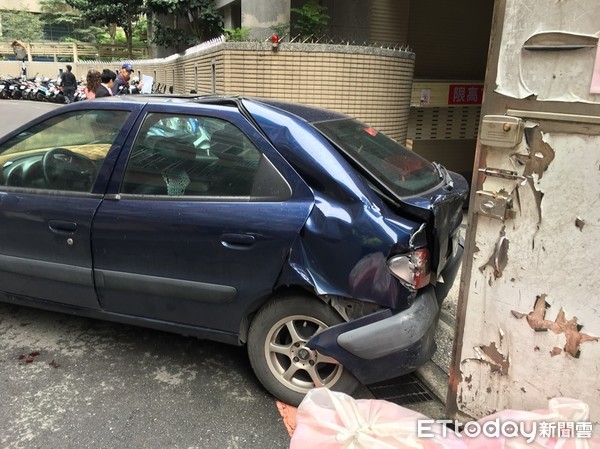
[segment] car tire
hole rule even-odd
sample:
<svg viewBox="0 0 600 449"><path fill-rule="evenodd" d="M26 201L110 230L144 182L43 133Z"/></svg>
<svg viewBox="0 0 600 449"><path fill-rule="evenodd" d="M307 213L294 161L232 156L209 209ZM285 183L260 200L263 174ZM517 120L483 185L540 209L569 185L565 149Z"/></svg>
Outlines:
<svg viewBox="0 0 600 449"><path fill-rule="evenodd" d="M249 330L247 348L251 365L258 379L268 391L281 401L295 406L299 405L308 391L318 386L350 394L355 390L359 383L349 371L336 361L306 347L306 342L321 330L343 322L340 316L330 306L318 299L308 295L294 294L275 298L262 307L253 319Z"/></svg>

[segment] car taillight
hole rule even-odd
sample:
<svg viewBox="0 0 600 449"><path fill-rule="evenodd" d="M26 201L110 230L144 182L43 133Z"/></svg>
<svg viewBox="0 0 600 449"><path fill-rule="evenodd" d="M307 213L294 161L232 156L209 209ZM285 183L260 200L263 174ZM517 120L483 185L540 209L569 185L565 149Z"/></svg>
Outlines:
<svg viewBox="0 0 600 449"><path fill-rule="evenodd" d="M418 249L407 253L395 255L389 258L387 262L388 267L392 274L400 280L404 286L414 290L417 290L428 285L430 281L430 254L428 249Z"/></svg>

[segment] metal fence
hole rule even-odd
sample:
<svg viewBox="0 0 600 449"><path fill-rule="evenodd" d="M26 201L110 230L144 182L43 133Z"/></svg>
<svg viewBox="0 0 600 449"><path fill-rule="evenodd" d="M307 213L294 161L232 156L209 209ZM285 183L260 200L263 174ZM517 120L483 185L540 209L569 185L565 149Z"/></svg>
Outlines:
<svg viewBox="0 0 600 449"><path fill-rule="evenodd" d="M78 42L74 43L58 42L35 42L26 44L27 54L27 61L31 62L35 61L58 62L77 62L82 59L122 60L130 58L126 48L122 45L98 44ZM16 58L13 50L9 42L4 42L0 44L0 58L6 60L15 60ZM146 59L148 56L148 49L144 46L137 46L133 48L133 59Z"/></svg>

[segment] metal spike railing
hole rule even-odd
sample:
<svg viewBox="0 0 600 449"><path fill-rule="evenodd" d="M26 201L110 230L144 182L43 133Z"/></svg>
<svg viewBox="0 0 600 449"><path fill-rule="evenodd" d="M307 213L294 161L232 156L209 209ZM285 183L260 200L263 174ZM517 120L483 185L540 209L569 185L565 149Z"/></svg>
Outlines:
<svg viewBox="0 0 600 449"><path fill-rule="evenodd" d="M407 45L392 43L380 43L368 41L357 41L334 35L324 35L318 36L314 35L306 36L298 34L294 36L286 34L279 36L279 43L314 44L320 44L371 47L389 50L410 52L411 48ZM185 55L193 54L227 42L225 34L218 37L201 43L187 49L182 53ZM135 64L142 65L153 64L159 62L166 62L177 58L182 55L177 53L164 58L140 60L136 60ZM80 60L81 63L94 64L106 64L107 61L97 59L93 60ZM249 39L244 42L268 42L271 37L264 39ZM110 61L110 64L117 66L126 62L134 63L128 60Z"/></svg>
<svg viewBox="0 0 600 449"><path fill-rule="evenodd" d="M358 41L334 35L320 35L322 36L313 35L307 36L298 34L300 35L290 36L286 35L280 37L279 41L284 42L286 38L288 43L300 43L305 44L309 43L316 44L342 45L349 46L356 46L371 47L397 51L411 51L410 47L406 44L390 43L380 43L366 40L364 41Z"/></svg>

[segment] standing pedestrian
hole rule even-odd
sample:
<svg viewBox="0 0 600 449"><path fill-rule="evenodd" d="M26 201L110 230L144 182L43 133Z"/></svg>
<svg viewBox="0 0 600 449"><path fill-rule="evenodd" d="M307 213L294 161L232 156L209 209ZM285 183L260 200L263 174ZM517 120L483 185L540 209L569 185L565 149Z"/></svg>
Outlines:
<svg viewBox="0 0 600 449"><path fill-rule="evenodd" d="M96 90L101 83L101 74L98 70L92 69L88 71L86 79L86 86L84 90L86 97L86 99L90 100L95 98L96 94Z"/></svg>
<svg viewBox="0 0 600 449"><path fill-rule="evenodd" d="M101 75L101 84L97 88L95 97L99 98L113 95L112 90L115 83L115 80L117 76L115 72L108 69L104 69Z"/></svg>
<svg viewBox="0 0 600 449"><path fill-rule="evenodd" d="M113 95L122 94L135 94L140 93L143 83L141 82L135 87L130 86L129 82L133 69L131 63L124 63L121 68L113 86L112 91Z"/></svg>
<svg viewBox="0 0 600 449"><path fill-rule="evenodd" d="M67 104L74 101L74 97L75 91L77 87L77 81L72 71L72 65L66 65L67 70L62 73L60 77L61 83L61 88L63 93L65 97L65 101Z"/></svg>

